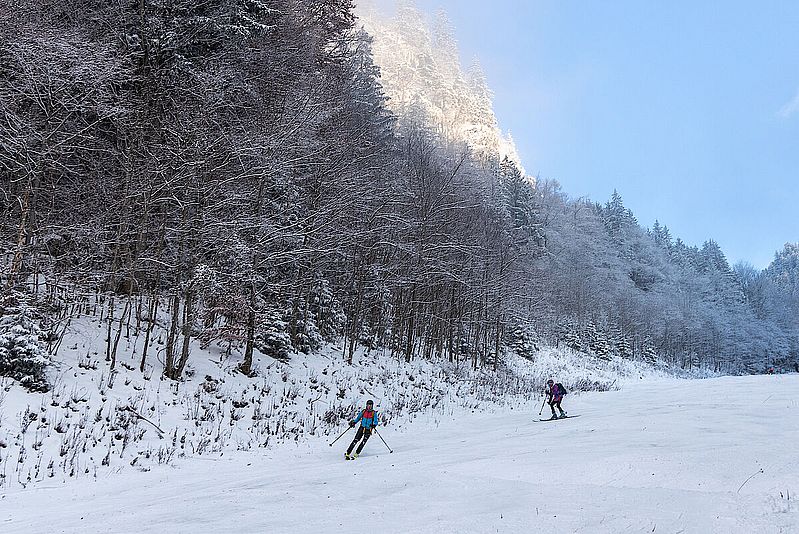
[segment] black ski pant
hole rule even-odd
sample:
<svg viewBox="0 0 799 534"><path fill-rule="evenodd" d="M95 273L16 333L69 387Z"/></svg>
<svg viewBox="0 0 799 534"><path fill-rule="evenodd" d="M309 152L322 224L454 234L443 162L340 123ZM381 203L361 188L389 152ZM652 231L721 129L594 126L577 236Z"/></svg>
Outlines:
<svg viewBox="0 0 799 534"><path fill-rule="evenodd" d="M547 403L551 406L552 414L554 415L556 414L555 409L556 406L560 412L563 413L563 408L562 410L561 404L562 398L558 399L552 399Z"/></svg>
<svg viewBox="0 0 799 534"><path fill-rule="evenodd" d="M356 453L360 454L367 441L371 437L372 431L371 429L359 426L355 436L348 449L346 454L351 454L353 449L360 440L361 442L357 448Z"/></svg>

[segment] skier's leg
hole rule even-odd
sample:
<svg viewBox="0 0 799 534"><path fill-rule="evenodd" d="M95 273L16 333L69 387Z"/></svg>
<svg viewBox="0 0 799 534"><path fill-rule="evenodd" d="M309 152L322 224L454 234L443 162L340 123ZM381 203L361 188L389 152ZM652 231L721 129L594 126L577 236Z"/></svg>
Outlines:
<svg viewBox="0 0 799 534"><path fill-rule="evenodd" d="M356 454L360 454L363 448L370 437L372 432L371 429L366 429L363 433L363 438L361 442L356 451Z"/></svg>
<svg viewBox="0 0 799 534"><path fill-rule="evenodd" d="M555 403L554 399L553 399L549 401L549 405L552 412L552 416L555 417L556 417L555 407Z"/></svg>
<svg viewBox="0 0 799 534"><path fill-rule="evenodd" d="M562 409L561 404L562 399L557 401L557 406L558 409L560 412L561 417L566 416L566 412Z"/></svg>
<svg viewBox="0 0 799 534"><path fill-rule="evenodd" d="M353 449L361 438L364 432L364 427L360 426L359 427L354 438L346 452L347 455L351 454Z"/></svg>

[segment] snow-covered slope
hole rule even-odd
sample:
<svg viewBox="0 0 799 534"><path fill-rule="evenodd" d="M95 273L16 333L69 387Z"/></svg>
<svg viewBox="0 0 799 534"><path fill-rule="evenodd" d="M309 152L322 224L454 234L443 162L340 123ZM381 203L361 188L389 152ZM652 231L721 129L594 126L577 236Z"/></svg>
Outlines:
<svg viewBox="0 0 799 534"><path fill-rule="evenodd" d="M570 388L598 390L615 387L618 379L652 372L633 362L602 362L569 351L541 350L533 362L509 355L498 372L471 369L468 362L460 365L419 360L410 363L381 351L357 352L353 366L346 363L339 347L329 346L318 355L295 354L289 363L281 363L263 355L256 358L257 376L248 378L236 370L242 358L238 350L228 353L216 345L204 348L194 339L184 381L161 380L166 330L157 327L150 338L144 373L139 370L146 334L135 322L121 331L116 366L113 372L104 357L107 344L106 323L96 315L84 315L71 320L49 376L52 388L48 393L30 393L12 380L0 378L0 489L86 479L93 480L107 476L110 470L148 470L156 466L181 463L184 458L218 456L234 450L248 450L276 446L334 433L366 398L375 398L383 424L396 429L422 415L444 418L458 409L478 410L498 406L515 406L538 393L549 374L557 373Z"/></svg>
<svg viewBox="0 0 799 534"><path fill-rule="evenodd" d="M642 380L617 391L567 396L566 409L581 417L554 422L538 422L537 398L525 406L497 408L487 413L472 413L467 409L454 410L446 417L424 415L401 430L384 428L382 434L395 451L391 455L377 438L370 441L362 457L351 463L342 459L346 438L331 448L322 436L294 445L250 453L236 452L181 464L178 469L160 467L147 473L132 471L81 483L53 483L5 493L0 503L0 521L4 532L254 532L331 533L361 531L396 533L580 532L785 533L799 532L799 468L796 445L799 441L799 375L716 378L702 381Z"/></svg>

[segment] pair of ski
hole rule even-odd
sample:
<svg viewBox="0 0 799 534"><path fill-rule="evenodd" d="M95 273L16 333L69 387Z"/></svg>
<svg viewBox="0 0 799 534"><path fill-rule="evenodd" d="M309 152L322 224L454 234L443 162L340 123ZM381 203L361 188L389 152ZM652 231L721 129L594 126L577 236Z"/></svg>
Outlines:
<svg viewBox="0 0 799 534"><path fill-rule="evenodd" d="M569 418L575 418L580 416L579 414L577 415L570 415L562 416L555 418L539 419L539 421L537 422L541 422L556 421Z"/></svg>

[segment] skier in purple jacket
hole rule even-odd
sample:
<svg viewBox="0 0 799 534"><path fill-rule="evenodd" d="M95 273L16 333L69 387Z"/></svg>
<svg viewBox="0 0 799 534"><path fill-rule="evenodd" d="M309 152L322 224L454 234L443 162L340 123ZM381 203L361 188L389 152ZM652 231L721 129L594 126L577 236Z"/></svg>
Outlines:
<svg viewBox="0 0 799 534"><path fill-rule="evenodd" d="M548 398L548 403L550 406L552 413L552 419L558 419L555 409L557 407L560 412L560 417L562 418L567 416L567 412L562 409L561 404L563 397L566 393L565 389L560 383L556 383L551 378L547 382L547 389L544 391Z"/></svg>

